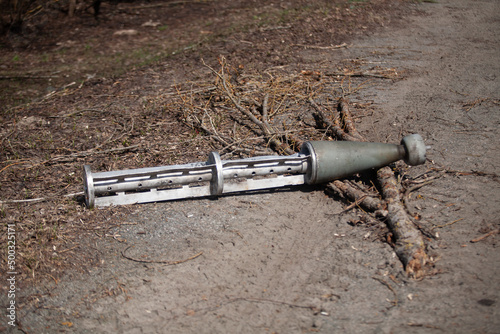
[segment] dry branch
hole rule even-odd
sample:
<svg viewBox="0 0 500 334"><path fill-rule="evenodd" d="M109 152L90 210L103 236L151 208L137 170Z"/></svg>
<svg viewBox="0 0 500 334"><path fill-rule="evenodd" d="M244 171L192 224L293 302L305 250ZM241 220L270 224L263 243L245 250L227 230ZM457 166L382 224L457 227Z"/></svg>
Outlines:
<svg viewBox="0 0 500 334"><path fill-rule="evenodd" d="M393 172L390 167L383 167L377 172L377 176L382 188L382 192L384 199L387 203L388 214L386 222L393 234L395 239L394 250L404 265L406 273L410 276L416 278L422 278L426 273L426 267L430 262L426 253L424 240L420 232L409 218L401 201L400 193L396 179Z"/></svg>
<svg viewBox="0 0 500 334"><path fill-rule="evenodd" d="M314 102L311 97L309 102L313 108L317 111L312 115L315 117L318 127L325 129L331 133L331 136L337 138L341 140L352 141L360 141L359 139L347 133L335 122L332 123L327 117L320 106Z"/></svg>
<svg viewBox="0 0 500 334"><path fill-rule="evenodd" d="M390 167L383 167L377 171L377 178L382 190L382 194L385 204L377 203L376 199L369 197L362 191L354 188L341 181L334 181L327 186L331 189L336 189L344 193L348 198L357 202L363 203L366 208L373 206L373 211L380 210L381 205L387 209L386 223L393 234L395 242L394 247L396 253L403 264L408 275L415 278L420 278L426 275L427 265L431 263L426 253L426 249L422 234L409 217L406 211L401 198L397 180L393 172ZM340 98L338 108L345 128L349 134L337 124L334 132L340 132L336 138L343 139L348 138L353 141L366 141L362 135L356 130L349 109L347 100ZM319 107L315 105L314 101L310 100L311 104L314 106L321 118L326 118ZM335 124L331 124L333 129Z"/></svg>
<svg viewBox="0 0 500 334"><path fill-rule="evenodd" d="M221 74L205 63L203 64L213 73L217 76L221 83L225 96L229 99L236 109L253 122L261 131L254 131L265 137L267 142L272 149L279 153L283 153L289 155L295 152L280 140L281 134L276 132L268 123L267 110L267 94L264 98L262 105L263 112L262 116L263 120L259 120L256 115L257 113L255 104L247 108L246 108L240 104L239 99L235 96L233 91L229 87L229 86L224 69L226 68L225 58L221 57Z"/></svg>
<svg viewBox="0 0 500 334"><path fill-rule="evenodd" d="M338 105L338 109L341 115L341 119L344 124L344 126L348 133L352 136L356 138L360 141L365 141L365 140L362 135L358 132L354 124L353 118L348 105L348 101L344 98L340 98Z"/></svg>

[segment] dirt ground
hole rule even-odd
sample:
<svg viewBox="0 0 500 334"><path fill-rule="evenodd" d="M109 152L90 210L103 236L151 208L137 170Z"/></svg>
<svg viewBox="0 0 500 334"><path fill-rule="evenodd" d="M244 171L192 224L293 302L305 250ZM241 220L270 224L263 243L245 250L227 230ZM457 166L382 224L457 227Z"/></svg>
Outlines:
<svg viewBox="0 0 500 334"><path fill-rule="evenodd" d="M10 326L5 315L0 328L13 333L94 332L143 333L213 333L222 332L267 333L309 332L338 333L500 333L500 254L498 246L500 223L499 147L500 61L500 2L492 1L440 0L436 2L316 2L198 2L143 8L134 3L104 4L99 23L86 13L74 18L67 32L48 24L31 27L23 37L10 36L2 50L2 89L0 186L2 227L15 223L17 245L16 282L16 327ZM233 147L228 149L194 126L197 106L215 91L213 73L201 62L219 70L222 55L227 59L237 89L262 99L263 91L271 94L277 121L304 140L321 138L324 134L310 127L310 111L301 97L312 95L330 108L341 94L349 97L358 130L371 141L398 143L404 134L420 133L429 147L426 165L407 168L402 162L394 165L402 180L417 180L423 174L436 177L411 194L407 206L425 235L428 252L435 266L423 280L409 278L391 246L390 235L384 222L360 222L363 212L357 208L345 211L348 204L326 192L323 185L281 189L209 199L188 200L87 210L82 203L80 166L90 164L95 171L204 161L211 150L221 151L227 159L242 155ZM265 149L261 138L250 138L243 127L232 132L247 140L239 147ZM6 284L0 292L0 302L5 311L11 299ZM2 265L7 268L7 246L3 246ZM47 36L38 42L29 33ZM226 119L220 120L221 135L225 130ZM126 53L132 43L139 52ZM130 28L137 32L113 35ZM154 261L179 261L165 265ZM6 232L1 244L7 245Z"/></svg>

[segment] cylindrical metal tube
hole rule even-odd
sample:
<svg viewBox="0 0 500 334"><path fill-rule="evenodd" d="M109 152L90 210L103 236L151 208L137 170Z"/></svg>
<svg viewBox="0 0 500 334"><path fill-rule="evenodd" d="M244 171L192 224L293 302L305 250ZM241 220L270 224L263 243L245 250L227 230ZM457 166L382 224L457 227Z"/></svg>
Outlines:
<svg viewBox="0 0 500 334"><path fill-rule="evenodd" d="M411 135L403 138L401 145L359 142L337 142L313 141L304 143L300 153L288 156L270 156L222 161L218 153L211 152L207 161L182 165L155 167L106 172L92 173L89 166L84 166L83 170L84 188L86 205L91 208L95 205L101 206L119 204L145 203L149 202L205 196L218 196L229 192L264 189L294 185L324 183L372 168L378 168L402 159L413 165L423 164L426 160L425 156L426 148L420 135ZM237 179L235 182L224 182Z"/></svg>
<svg viewBox="0 0 500 334"><path fill-rule="evenodd" d="M94 184L90 166L84 164L83 169L83 177L84 187L85 203L88 208L92 208L94 207L95 199Z"/></svg>
<svg viewBox="0 0 500 334"><path fill-rule="evenodd" d="M181 165L143 168L115 171L91 173L89 166L84 166L84 183L86 202L87 206L132 203L143 203L161 199L176 199L180 196L193 197L210 195L217 196L240 189L263 189L294 184L304 184L303 178L270 179L265 177L284 175L304 174L307 169L308 157L297 154L290 156L274 156L256 157L244 159L222 161L217 152L211 152L206 162ZM232 183L226 192L225 190L225 181L238 179L238 186ZM251 180L255 177L264 177L262 180L243 183L244 179ZM207 189L202 191L199 187L204 187Z"/></svg>

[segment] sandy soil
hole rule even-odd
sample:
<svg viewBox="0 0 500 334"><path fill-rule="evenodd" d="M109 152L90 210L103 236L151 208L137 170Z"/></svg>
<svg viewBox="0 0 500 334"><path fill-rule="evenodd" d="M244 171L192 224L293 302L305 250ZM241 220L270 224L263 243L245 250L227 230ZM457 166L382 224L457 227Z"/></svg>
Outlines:
<svg viewBox="0 0 500 334"><path fill-rule="evenodd" d="M81 333L109 332L128 333L213 333L217 332L270 333L311 332L338 333L498 333L500 328L500 271L499 234L493 234L477 242L472 240L500 228L499 142L500 42L497 32L500 22L500 3L494 1L441 0L437 3L418 4L419 13L404 17L404 23L353 40L345 49L307 49L301 53L302 68L325 72L343 62L353 62L364 68L382 66L403 73L403 80L378 80L369 82L349 98L353 104L371 103L371 111L358 120L357 127L370 141L397 142L407 133L420 133L430 147L427 165L410 168L407 175L416 176L435 168L445 168L440 177L413 193L408 207L421 216L420 225L435 238L427 238L429 254L435 258L435 272L421 280L409 280L390 245L383 238L387 231L383 224L355 224L359 211L344 212L344 203L326 194L323 186L298 188L222 197L216 200L202 199L131 206L119 212L119 223L105 232L111 237L90 239L81 235L81 244L87 243L94 260L92 265L69 267L57 283L50 279L20 291L25 300L18 314L20 326L14 329L30 333L76 332ZM129 259L183 260L201 253L199 257L174 265L135 262ZM102 209L103 224L114 209Z"/></svg>

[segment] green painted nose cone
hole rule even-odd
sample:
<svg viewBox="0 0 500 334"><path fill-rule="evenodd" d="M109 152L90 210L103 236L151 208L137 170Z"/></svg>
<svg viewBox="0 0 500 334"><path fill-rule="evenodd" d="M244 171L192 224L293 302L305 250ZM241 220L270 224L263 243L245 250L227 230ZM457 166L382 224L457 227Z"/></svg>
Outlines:
<svg viewBox="0 0 500 334"><path fill-rule="evenodd" d="M336 141L313 141L304 143L300 153L311 156L310 164L306 173L305 180L307 184L315 184L327 182L344 177L373 168L379 168L402 159L407 163L411 165L419 165L425 163L426 159L425 155L426 151L425 145L421 136L417 134L413 134L403 138L401 145L379 143Z"/></svg>

